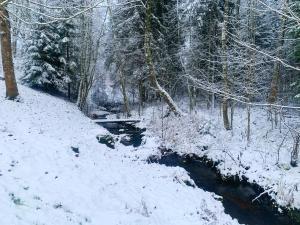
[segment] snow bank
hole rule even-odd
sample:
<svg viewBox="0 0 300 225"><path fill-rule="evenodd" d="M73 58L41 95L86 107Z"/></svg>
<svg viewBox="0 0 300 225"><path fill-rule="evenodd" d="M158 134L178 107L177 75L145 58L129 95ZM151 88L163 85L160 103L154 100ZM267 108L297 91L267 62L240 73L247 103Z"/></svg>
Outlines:
<svg viewBox="0 0 300 225"><path fill-rule="evenodd" d="M282 124L281 129L277 128L272 129L271 122L267 121L267 111L260 108L253 108L251 114L251 141L247 144L247 114L246 109L240 108L235 109L233 131L227 131L224 129L221 114L218 109L212 111L203 106L196 113L180 118L172 116L161 120L161 114L160 107L154 109L148 108L145 114L145 123L151 127L152 133L158 135L168 148L171 148L182 154L189 153L194 153L200 156L206 155L209 158L220 163L218 167L224 176L238 175L240 178L247 177L250 182L254 182L265 188L269 193L280 205L300 209L300 166L294 168L290 166L291 153L293 146L293 139L290 135L284 138L288 131ZM288 121L293 125L294 121Z"/></svg>
<svg viewBox="0 0 300 225"><path fill-rule="evenodd" d="M0 81L0 139L0 223L17 225L48 224L46 225L60 224L129 225L158 224L179 225L197 224L206 225L228 225L239 224L225 213L222 204L213 198L212 194L197 188L188 187L182 181L190 179L187 174L182 168L170 168L160 165L146 163L145 159L156 151L156 140L147 136L144 145L137 149L117 144L116 149L112 150L98 143L96 139L97 135L106 133L106 131L81 114L74 105L42 93L20 86L20 92L24 101L20 103L4 100L4 82ZM75 149L79 151L79 155L72 151Z"/></svg>

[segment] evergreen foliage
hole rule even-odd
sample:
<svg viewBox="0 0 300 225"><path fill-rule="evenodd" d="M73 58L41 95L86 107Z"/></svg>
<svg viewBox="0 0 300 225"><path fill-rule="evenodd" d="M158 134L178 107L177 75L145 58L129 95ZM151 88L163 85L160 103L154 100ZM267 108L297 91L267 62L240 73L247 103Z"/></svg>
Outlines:
<svg viewBox="0 0 300 225"><path fill-rule="evenodd" d="M43 89L49 92L66 92L70 88L69 84L77 79L76 72L77 64L76 53L78 49L74 44L74 38L76 34L76 27L72 21L59 21L61 22L47 24L46 20L43 16L39 16L38 20L40 24L37 28L31 31L25 46L25 50L26 54L23 81L32 87Z"/></svg>

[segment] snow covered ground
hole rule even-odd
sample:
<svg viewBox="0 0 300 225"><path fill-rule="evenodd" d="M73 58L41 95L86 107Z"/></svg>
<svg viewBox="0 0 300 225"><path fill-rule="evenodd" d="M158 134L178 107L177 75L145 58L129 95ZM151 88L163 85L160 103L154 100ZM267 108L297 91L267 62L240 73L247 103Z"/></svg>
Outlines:
<svg viewBox="0 0 300 225"><path fill-rule="evenodd" d="M238 223L225 213L222 204L214 198L213 194L185 185L183 181L189 179L187 174L182 168L170 168L160 165L145 163L146 158L151 154L155 153L157 144L153 138L146 137L144 145L136 149L118 144L114 150L98 143L96 139L97 135L106 133L106 131L81 114L73 104L64 101L22 86L19 87L23 102L13 102L4 99L4 82L0 80L0 147L0 224L11 225L44 225L64 224L81 225L85 224L126 225L160 224L177 225L199 224L204 225L233 225ZM73 152L72 147L79 149L79 157Z"/></svg>
<svg viewBox="0 0 300 225"><path fill-rule="evenodd" d="M247 177L250 182L254 182L265 188L267 191L280 205L300 209L300 165L297 167L290 167L291 153L293 146L293 139L286 126L281 125L281 133L279 128L272 129L271 121L267 121L267 111L260 108L252 108L251 117L251 138L250 143L247 143L246 133L247 127L247 110L242 108L236 108L234 116L234 127L233 132L224 130L221 114L217 108L213 111L207 109L203 106L198 108L198 113L188 114L187 116L179 118L170 116L161 120L161 107L149 107L145 112L144 123L151 128L151 133L159 136L161 141L168 147L182 154L192 153L202 156L206 156L216 162L222 162L217 166L224 176L238 175L240 178ZM296 122L291 120L285 122L292 125Z"/></svg>

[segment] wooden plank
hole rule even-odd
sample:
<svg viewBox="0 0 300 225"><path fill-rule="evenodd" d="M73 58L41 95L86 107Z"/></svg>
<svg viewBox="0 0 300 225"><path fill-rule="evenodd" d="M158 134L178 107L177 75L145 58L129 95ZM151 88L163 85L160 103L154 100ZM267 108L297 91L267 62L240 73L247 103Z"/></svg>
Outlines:
<svg viewBox="0 0 300 225"><path fill-rule="evenodd" d="M137 123L141 121L142 120L136 119L100 119L96 120L92 120L96 123L124 123L128 122L129 123Z"/></svg>

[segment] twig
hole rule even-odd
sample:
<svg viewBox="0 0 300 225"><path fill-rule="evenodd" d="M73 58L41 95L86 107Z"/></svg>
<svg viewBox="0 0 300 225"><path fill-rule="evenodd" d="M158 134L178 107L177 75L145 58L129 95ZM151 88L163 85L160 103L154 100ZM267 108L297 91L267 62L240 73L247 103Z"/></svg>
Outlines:
<svg viewBox="0 0 300 225"><path fill-rule="evenodd" d="M268 194L274 189L272 188L267 190L266 190L258 195L257 197L252 200L252 202L256 201L257 200L263 195L267 193Z"/></svg>

